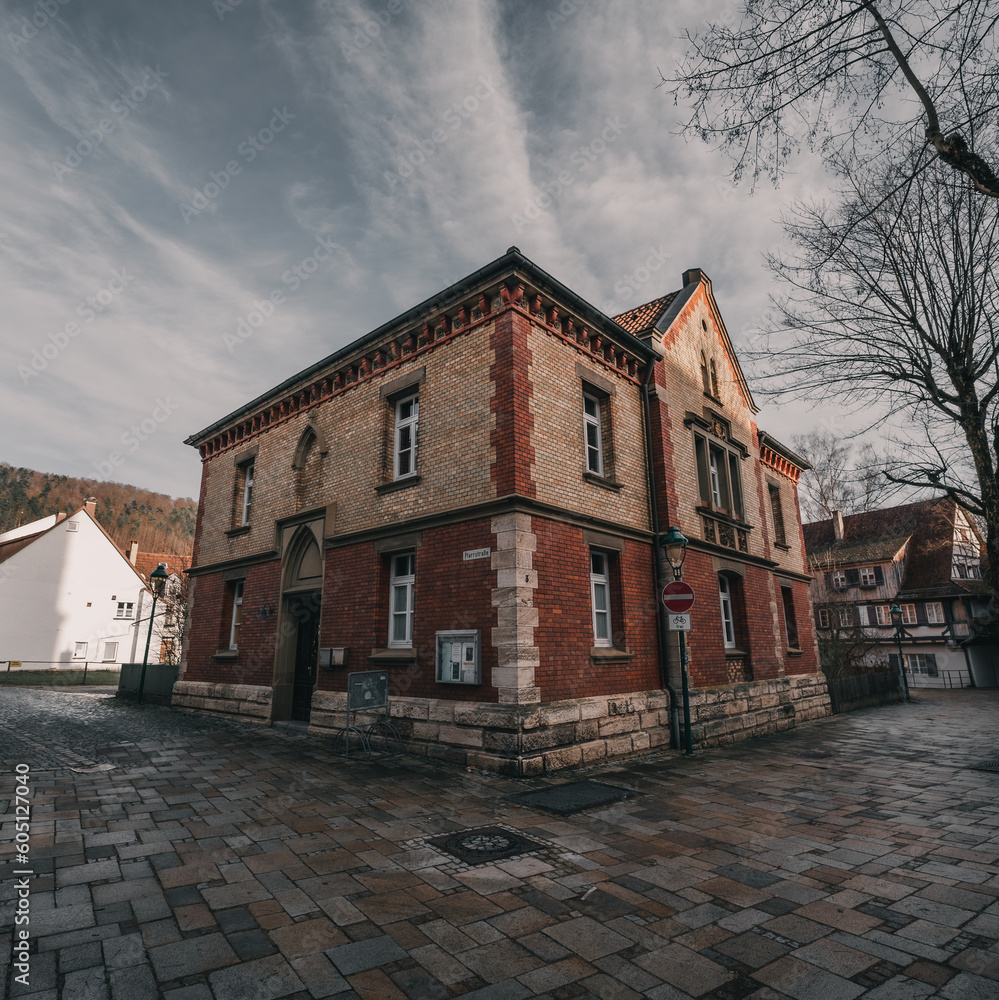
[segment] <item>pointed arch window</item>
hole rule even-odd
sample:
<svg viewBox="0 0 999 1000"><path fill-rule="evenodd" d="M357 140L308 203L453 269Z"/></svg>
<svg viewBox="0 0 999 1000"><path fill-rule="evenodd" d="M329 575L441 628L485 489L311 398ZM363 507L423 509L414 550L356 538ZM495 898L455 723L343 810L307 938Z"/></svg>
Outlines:
<svg viewBox="0 0 999 1000"><path fill-rule="evenodd" d="M701 350L700 357L700 367L703 391L707 395L711 395L711 387L709 377L708 365L705 353Z"/></svg>

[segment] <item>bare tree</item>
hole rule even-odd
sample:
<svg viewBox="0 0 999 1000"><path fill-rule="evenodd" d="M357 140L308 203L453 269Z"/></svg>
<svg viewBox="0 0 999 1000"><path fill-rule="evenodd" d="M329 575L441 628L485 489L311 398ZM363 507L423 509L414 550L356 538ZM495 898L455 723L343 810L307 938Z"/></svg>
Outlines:
<svg viewBox="0 0 999 1000"><path fill-rule="evenodd" d="M811 466L799 484L799 500L804 520L808 522L829 519L837 509L846 515L878 509L897 491L883 474L889 462L879 457L870 442L863 444L857 451L851 441L827 431L816 431L806 434L792 436L792 446Z"/></svg>
<svg viewBox="0 0 999 1000"><path fill-rule="evenodd" d="M903 487L945 494L986 525L986 547L993 589L999 564L999 476L996 463L999 426L999 280L993 268L999 252L999 217L992 202L979 198L951 172L935 167L899 191L890 180L873 183L870 172L849 173L841 207L800 206L784 225L796 252L793 258L770 256L770 269L790 286L791 294L776 302L784 331L771 334L753 354L772 390L864 409L873 424L887 425L899 417L924 430L924 440L906 439L904 458L886 471L888 480Z"/></svg>
<svg viewBox="0 0 999 1000"><path fill-rule="evenodd" d="M822 153L834 166L875 158L918 172L936 157L963 174L977 192L999 198L999 181L982 148L995 134L996 109L999 104L995 30L999 7L991 0L745 0L739 24L711 23L702 35L687 33L688 51L674 77L662 79L676 101L692 102L691 114L682 131L710 142L717 140L733 154L736 181L749 169L753 180L766 173L776 184L791 154L803 145Z"/></svg>

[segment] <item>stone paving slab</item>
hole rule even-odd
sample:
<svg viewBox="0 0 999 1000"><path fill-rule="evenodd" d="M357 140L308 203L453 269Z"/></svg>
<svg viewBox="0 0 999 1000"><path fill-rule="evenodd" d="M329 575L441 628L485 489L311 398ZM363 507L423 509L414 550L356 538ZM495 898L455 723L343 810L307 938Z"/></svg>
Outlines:
<svg viewBox="0 0 999 1000"><path fill-rule="evenodd" d="M0 755L32 768L31 985L0 979L0 998L138 1000L279 1000L393 1000L519 1000L530 996L550 1000L688 1000L999 999L999 775L967 769L995 739L999 692L919 692L915 702L823 720L780 735L685 757L669 751L552 778L519 781L409 757L345 762L322 741L143 706L119 706L100 696L21 690L6 692L0 706ZM513 795L580 777L629 789L635 796L562 818L510 801ZM497 825L537 842L537 850L508 861L476 866L436 851L430 841L457 831ZM16 901L11 823L0 826L0 969L8 962ZM8 811L12 775L0 783L0 804ZM81 761L112 764L109 770L80 772Z"/></svg>

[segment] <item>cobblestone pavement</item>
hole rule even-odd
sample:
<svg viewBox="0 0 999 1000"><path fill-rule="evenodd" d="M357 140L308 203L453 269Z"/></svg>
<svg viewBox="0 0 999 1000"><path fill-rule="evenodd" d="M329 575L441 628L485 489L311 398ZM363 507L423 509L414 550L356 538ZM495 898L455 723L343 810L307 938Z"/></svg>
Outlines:
<svg viewBox="0 0 999 1000"><path fill-rule="evenodd" d="M280 998L519 1000L523 998L774 1000L999 999L999 773L969 767L998 757L999 691L920 691L915 702L821 720L788 733L684 758L670 752L541 780L513 780L407 757L343 761L323 741L292 733L244 727L155 708L116 705L104 695L6 689L0 693L0 751L3 757L0 889L0 998L29 996L36 1000L266 1000ZM18 884L13 862L15 770L17 764L31 768L30 985L18 984L10 950ZM509 801L512 794L583 777L639 793L622 802L563 818ZM518 832L538 844L529 854L479 865L463 864L431 842L445 834L487 826Z"/></svg>

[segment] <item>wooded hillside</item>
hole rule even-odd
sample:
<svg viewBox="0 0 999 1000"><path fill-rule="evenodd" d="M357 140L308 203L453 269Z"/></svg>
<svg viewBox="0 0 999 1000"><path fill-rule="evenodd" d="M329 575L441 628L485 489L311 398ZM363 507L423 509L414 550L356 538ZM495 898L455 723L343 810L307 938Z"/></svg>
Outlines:
<svg viewBox="0 0 999 1000"><path fill-rule="evenodd" d="M88 497L95 497L97 520L123 550L131 540L138 540L140 551L191 556L198 504L190 498L178 499L132 486L44 473L0 463L0 532L60 512L69 513L81 507Z"/></svg>

